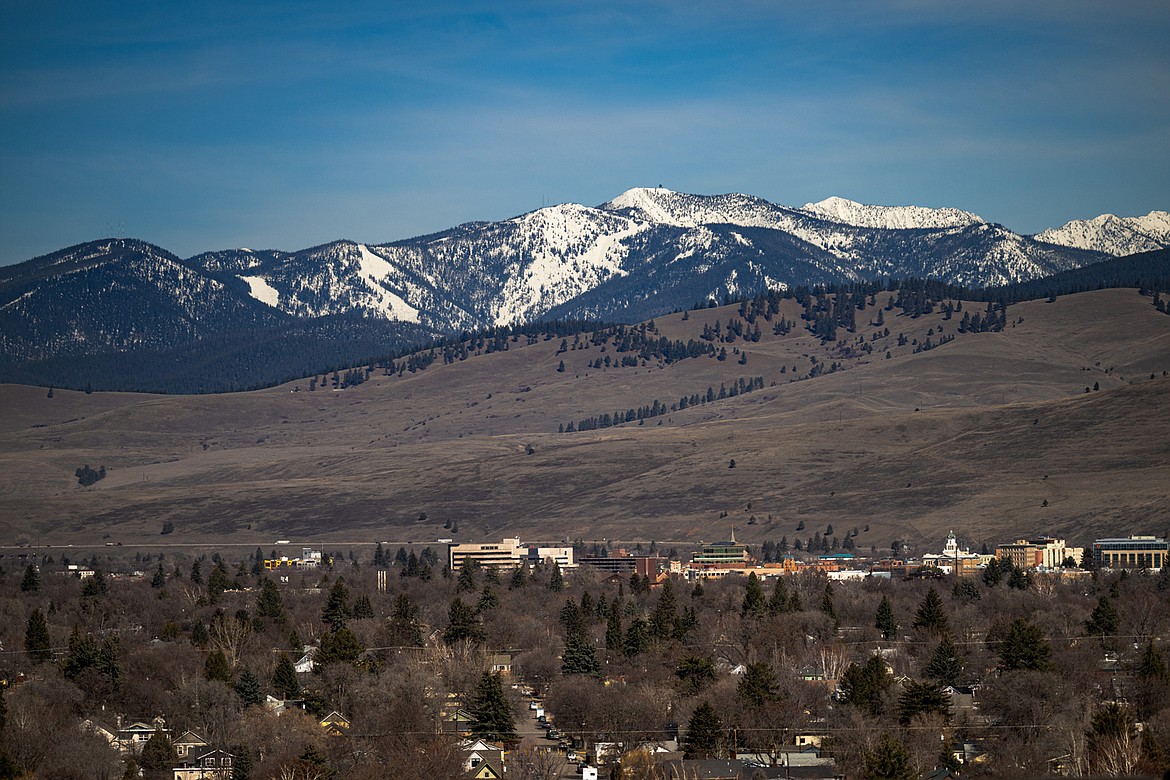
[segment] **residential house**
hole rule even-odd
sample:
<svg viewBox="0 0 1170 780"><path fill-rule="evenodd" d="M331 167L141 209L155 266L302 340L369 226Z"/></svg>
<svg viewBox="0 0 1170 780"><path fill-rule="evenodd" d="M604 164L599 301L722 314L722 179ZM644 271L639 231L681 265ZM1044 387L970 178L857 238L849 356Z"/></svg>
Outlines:
<svg viewBox="0 0 1170 780"><path fill-rule="evenodd" d="M193 760L196 756L210 747L209 742L195 732L188 730L178 737L172 743L181 764L185 764Z"/></svg>
<svg viewBox="0 0 1170 780"><path fill-rule="evenodd" d="M173 768L173 780L230 780L233 772L234 755L222 749L213 749L198 755L192 760L181 765Z"/></svg>
<svg viewBox="0 0 1170 780"><path fill-rule="evenodd" d="M165 725L165 719L160 716L150 721L134 721L127 724L122 724L120 716L116 740L117 746L122 753L131 754L139 754L148 740L157 732L170 735Z"/></svg>
<svg viewBox="0 0 1170 780"><path fill-rule="evenodd" d="M117 748L117 731L108 727L96 721L87 718L81 721L80 727L83 732L100 736L109 746Z"/></svg>
<svg viewBox="0 0 1170 780"><path fill-rule="evenodd" d="M490 653L488 660L489 671L493 673L499 673L505 675L510 675L512 670L512 654L508 652Z"/></svg>
<svg viewBox="0 0 1170 780"><path fill-rule="evenodd" d="M303 654L301 658L294 663L294 669L299 674L306 674L313 671L313 658L316 652L317 648L306 644L303 648Z"/></svg>
<svg viewBox="0 0 1170 780"><path fill-rule="evenodd" d="M479 739L463 742L461 747L465 754L464 765L464 770L469 776L478 780L497 780L502 777L504 771L502 746Z"/></svg>
<svg viewBox="0 0 1170 780"><path fill-rule="evenodd" d="M318 724L328 733L333 736L342 736L349 732L351 724L349 718L335 710L329 713L318 721Z"/></svg>

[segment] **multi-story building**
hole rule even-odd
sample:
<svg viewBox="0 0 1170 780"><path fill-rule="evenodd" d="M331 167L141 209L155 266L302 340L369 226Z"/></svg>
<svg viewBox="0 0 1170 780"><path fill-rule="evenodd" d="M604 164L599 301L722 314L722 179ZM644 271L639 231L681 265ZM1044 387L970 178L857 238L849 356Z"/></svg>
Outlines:
<svg viewBox="0 0 1170 780"><path fill-rule="evenodd" d="M1057 569L1062 567L1066 559L1070 557L1079 565L1083 549L1068 547L1063 539L1048 537L1042 537L1034 540L1020 539L1013 543L998 546L996 550L996 558L1011 560L1013 567L1027 569L1039 568L1048 569Z"/></svg>
<svg viewBox="0 0 1170 780"><path fill-rule="evenodd" d="M1168 545L1167 540L1153 536L1132 536L1128 538L1109 538L1096 540L1093 544L1094 561L1098 567L1116 569L1143 569L1158 570L1167 564Z"/></svg>
<svg viewBox="0 0 1170 780"><path fill-rule="evenodd" d="M631 555L624 550L619 550L614 554L606 557L596 556L589 556L581 559L580 563L608 573L624 575L635 574L652 578L656 577L660 570L668 568L671 563L668 558L655 556Z"/></svg>
<svg viewBox="0 0 1170 780"><path fill-rule="evenodd" d="M742 565L752 559L751 558L745 545L736 542L733 529L730 540L713 542L702 546L699 552L693 554L691 562L692 566L713 566Z"/></svg>
<svg viewBox="0 0 1170 780"><path fill-rule="evenodd" d="M265 559L264 564L266 569L272 571L310 569L318 568L324 561L323 552L304 547L300 558L291 558L284 556L279 558Z"/></svg>
<svg viewBox="0 0 1170 780"><path fill-rule="evenodd" d="M561 569L575 568L577 565L574 559L574 550L572 546L554 547L529 546L528 551L528 562L532 564L539 562L555 561Z"/></svg>
<svg viewBox="0 0 1170 780"><path fill-rule="evenodd" d="M523 564L534 564L541 562L555 561L561 569L576 568L573 547L545 547L524 545L519 538L507 538L498 543L490 543L476 544L472 543L452 544L448 545L449 564L453 571L461 568L465 560L472 560L481 567L506 568L515 568Z"/></svg>
<svg viewBox="0 0 1170 780"><path fill-rule="evenodd" d="M965 548L960 549L955 534L951 530L944 545L942 553L929 553L922 556L923 564L936 567L945 573L953 573L963 576L972 575L983 561L982 556L976 553L971 553L969 549Z"/></svg>
<svg viewBox="0 0 1170 780"><path fill-rule="evenodd" d="M448 546L449 564L453 571L459 570L465 560L473 561L481 567L514 568L527 560L528 548L521 544L520 538L505 538L501 542L480 544L470 543L452 544Z"/></svg>
<svg viewBox="0 0 1170 780"><path fill-rule="evenodd" d="M702 545L700 551L693 554L687 569L689 577L718 577L734 570L747 574L746 569L754 564L754 560L748 552L746 546L736 542L733 529L730 540L714 542Z"/></svg>

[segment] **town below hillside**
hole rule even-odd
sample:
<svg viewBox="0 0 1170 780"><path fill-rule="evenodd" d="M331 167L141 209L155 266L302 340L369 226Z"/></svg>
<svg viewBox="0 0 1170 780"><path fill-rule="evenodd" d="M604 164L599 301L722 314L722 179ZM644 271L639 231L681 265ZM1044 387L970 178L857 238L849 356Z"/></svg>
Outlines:
<svg viewBox="0 0 1170 780"><path fill-rule="evenodd" d="M518 539L324 550L281 540L267 550L103 547L6 550L0 565L0 772L5 777L59 777L82 765L95 776L179 780L272 780L292 778L762 778L1160 776L1170 769L1170 574L1166 539L1150 536L1100 538L1078 550L1053 537L1017 540L972 553L952 533L938 550L916 551L904 542L879 552L833 542L860 534L823 528L805 542L758 547L730 539L685 549L623 549L600 544L528 545Z"/></svg>

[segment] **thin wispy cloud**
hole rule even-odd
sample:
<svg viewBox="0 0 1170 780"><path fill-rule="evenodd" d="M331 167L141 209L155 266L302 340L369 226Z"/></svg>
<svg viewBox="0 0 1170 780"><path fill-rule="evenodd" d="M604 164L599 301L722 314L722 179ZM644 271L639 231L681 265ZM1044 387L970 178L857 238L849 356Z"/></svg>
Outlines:
<svg viewBox="0 0 1170 780"><path fill-rule="evenodd" d="M726 3L359 3L338 7L304 3L202 4L189 15L163 4L126 8L22 6L11 11L0 41L0 262L15 262L97 234L111 215L127 215L137 234L182 254L239 243L294 248L345 236L371 240L402 238L470 220L503 218L553 200L598 203L633 185L660 183L697 192L742 191L792 205L834 194L879 202L958 206L1026 232L1104 211L1137 213L1170 206L1170 55L1164 45L1170 18L1162 3L1008 2L743 2Z"/></svg>

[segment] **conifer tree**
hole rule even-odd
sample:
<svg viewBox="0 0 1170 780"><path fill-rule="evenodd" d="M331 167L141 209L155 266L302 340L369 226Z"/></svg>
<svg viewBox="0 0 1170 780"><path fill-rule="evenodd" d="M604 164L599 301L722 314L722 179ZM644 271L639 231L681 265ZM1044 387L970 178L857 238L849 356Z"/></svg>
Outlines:
<svg viewBox="0 0 1170 780"><path fill-rule="evenodd" d="M721 748L723 741L723 725L717 713L709 702L704 701L694 711L689 721L683 740L684 759L708 759L721 757Z"/></svg>
<svg viewBox="0 0 1170 780"><path fill-rule="evenodd" d="M948 619L940 597L937 591L931 586L916 612L913 624L913 628L921 628L936 636L940 636L948 632L949 628Z"/></svg>
<svg viewBox="0 0 1170 780"><path fill-rule="evenodd" d="M343 577L339 577L334 584L322 613L322 621L329 624L331 632L336 632L345 627L347 621L350 617L349 594Z"/></svg>
<svg viewBox="0 0 1170 780"><path fill-rule="evenodd" d="M554 559L552 566L548 587L550 591L557 592L563 591L564 586L564 580L559 566Z"/></svg>
<svg viewBox="0 0 1170 780"><path fill-rule="evenodd" d="M656 641L665 641L671 639L676 633L678 621L677 608L677 601L671 580L667 579L664 583L650 621L650 632Z"/></svg>
<svg viewBox="0 0 1170 780"><path fill-rule="evenodd" d="M517 589L525 586L528 578L525 565L521 564L513 570L509 583L509 589Z"/></svg>
<svg viewBox="0 0 1170 780"><path fill-rule="evenodd" d="M621 602L616 600L611 607L608 614L605 640L606 650L609 657L613 658L624 653L624 634L622 626L621 607Z"/></svg>
<svg viewBox="0 0 1170 780"><path fill-rule="evenodd" d="M772 593L767 605L769 614L776 615L788 611L789 607L789 595L784 580L784 576L778 576L775 580Z"/></svg>
<svg viewBox="0 0 1170 780"><path fill-rule="evenodd" d="M675 673L684 683L688 694L696 693L707 684L714 681L716 677L714 661L711 657L690 655L683 658L679 663Z"/></svg>
<svg viewBox="0 0 1170 780"><path fill-rule="evenodd" d="M253 705L260 705L264 701L259 678L249 669L243 669L235 686L236 692L242 707L246 708Z"/></svg>
<svg viewBox="0 0 1170 780"><path fill-rule="evenodd" d="M160 589L164 587L166 582L166 575L162 563L159 563L156 571L153 576L151 584L153 589Z"/></svg>
<svg viewBox="0 0 1170 780"><path fill-rule="evenodd" d="M864 665L850 664L841 679L840 690L842 699L873 718L877 716L883 711L885 693L892 683L892 678L882 657L875 653L868 659Z"/></svg>
<svg viewBox="0 0 1170 780"><path fill-rule="evenodd" d="M649 648L650 640L646 621L640 617L636 617L631 622L626 632L624 640L624 651L626 656L632 657L644 652Z"/></svg>
<svg viewBox="0 0 1170 780"><path fill-rule="evenodd" d="M78 627L74 626L68 642L67 654L62 665L62 672L66 679L74 679L86 669L96 666L99 653L98 646L92 636L81 634Z"/></svg>
<svg viewBox="0 0 1170 780"><path fill-rule="evenodd" d="M20 588L22 592L36 592L40 590L41 586L41 578L36 566L31 563L27 566Z"/></svg>
<svg viewBox="0 0 1170 780"><path fill-rule="evenodd" d="M949 712L949 698L937 683L909 680L904 684L898 700L899 723L904 726L909 726L915 717L920 715L937 714L948 718Z"/></svg>
<svg viewBox="0 0 1170 780"><path fill-rule="evenodd" d="M1085 628L1088 635L1102 637L1115 635L1120 628L1120 617L1111 599L1103 595L1085 623Z"/></svg>
<svg viewBox="0 0 1170 780"><path fill-rule="evenodd" d="M599 675L601 671L600 663L593 647L584 635L577 634L567 639L565 650L562 656L562 665L561 669L563 674L581 674L595 676Z"/></svg>
<svg viewBox="0 0 1170 780"><path fill-rule="evenodd" d="M38 607L31 613L26 626L25 647L26 652L33 663L39 663L50 660L52 656L50 635L46 618Z"/></svg>
<svg viewBox="0 0 1170 780"><path fill-rule="evenodd" d="M370 619L376 617L369 596L365 594L361 594L355 599L352 610L352 618L356 620L363 619Z"/></svg>
<svg viewBox="0 0 1170 780"><path fill-rule="evenodd" d="M760 582L753 571L749 575L740 613L746 617L758 617L763 615L768 607Z"/></svg>
<svg viewBox="0 0 1170 780"><path fill-rule="evenodd" d="M485 636L484 630L475 611L458 597L455 597L449 605L448 616L448 625L443 634L444 641L448 644L453 644L463 641L469 641L475 643L481 642Z"/></svg>
<svg viewBox="0 0 1170 780"><path fill-rule="evenodd" d="M204 670L205 676L208 680L218 680L227 683L232 683L232 671L230 663L221 649L215 649L210 652L205 660L205 666Z"/></svg>
<svg viewBox="0 0 1170 780"><path fill-rule="evenodd" d="M490 741L503 743L508 748L517 742L514 714L504 694L500 673L484 672L476 688L470 708L472 718L470 728L473 736Z"/></svg>
<svg viewBox="0 0 1170 780"><path fill-rule="evenodd" d="M473 592L478 590L476 575L477 564L469 558L465 558L461 564L456 589L457 593L468 592Z"/></svg>
<svg viewBox="0 0 1170 780"><path fill-rule="evenodd" d="M773 669L769 664L761 662L756 662L748 664L737 686L737 694L748 704L754 706L761 706L776 699L779 694L779 682Z"/></svg>
<svg viewBox="0 0 1170 780"><path fill-rule="evenodd" d="M287 654L282 653L274 670L272 681L273 689L284 699L294 699L299 696L301 688L293 662Z"/></svg>
<svg viewBox="0 0 1170 780"><path fill-rule="evenodd" d="M864 754L864 777L885 780L911 780L917 776L913 766L913 758L909 751L902 743L886 732L882 734L875 746Z"/></svg>
<svg viewBox="0 0 1170 780"><path fill-rule="evenodd" d="M895 619L891 602L887 596L883 595L876 614L875 622L875 626L881 633L883 639L888 640L892 639L896 633L898 627Z"/></svg>
<svg viewBox="0 0 1170 780"><path fill-rule="evenodd" d="M925 676L944 686L953 686L958 684L963 671L963 664L962 659L954 642L949 634L943 636L933 652L924 669Z"/></svg>
<svg viewBox="0 0 1170 780"><path fill-rule="evenodd" d="M173 768L178 762L178 755L169 737L162 731L156 731L147 741L143 747L139 762L143 780L171 780Z"/></svg>
<svg viewBox="0 0 1170 780"><path fill-rule="evenodd" d="M821 611L831 620L834 627L836 627L838 622L833 595L833 591L831 583L826 583L821 606Z"/></svg>
<svg viewBox="0 0 1170 780"><path fill-rule="evenodd" d="M282 620L284 615L283 599L279 589L272 580L265 578L261 586L256 603L256 614L260 617L268 618L278 621Z"/></svg>
<svg viewBox="0 0 1170 780"><path fill-rule="evenodd" d="M343 627L337 631L327 633L322 636L317 650L313 658L314 663L313 668L314 672L321 672L327 665L335 663L346 663L351 664L357 662L364 652L364 647L354 634L347 627Z"/></svg>
<svg viewBox="0 0 1170 780"><path fill-rule="evenodd" d="M1021 618L1016 618L1006 629L998 630L994 626L992 634L1001 634L997 642L1001 668L1007 671L1023 670L1046 671L1052 669L1051 648L1039 627Z"/></svg>

